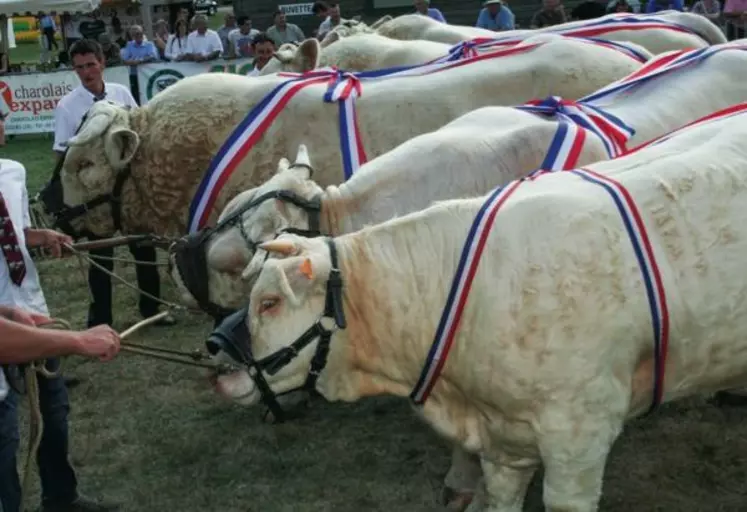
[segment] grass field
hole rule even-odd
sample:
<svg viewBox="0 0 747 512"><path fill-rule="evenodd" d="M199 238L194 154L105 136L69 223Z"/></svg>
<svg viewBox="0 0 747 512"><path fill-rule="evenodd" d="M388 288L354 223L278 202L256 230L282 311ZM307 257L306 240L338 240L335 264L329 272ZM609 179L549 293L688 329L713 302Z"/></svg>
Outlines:
<svg viewBox="0 0 747 512"><path fill-rule="evenodd" d="M309 512L342 511L437 512L442 479L449 463L449 448L414 417L405 401L388 398L372 399L355 405L315 403L301 421L273 427L260 423L257 410L241 409L216 397L201 370L141 358L123 352L114 362L103 364L75 358L66 359L66 374L82 378L84 382L71 390L71 452L83 491L128 503L124 510L137 512L196 511ZM747 486L745 482L747 443L747 409L714 407L701 398L666 406L652 418L632 421L615 446L608 465L601 510L619 512L710 512L747 510ZM84 325L88 288L74 260L38 262L52 315L71 320L78 329ZM26 164L31 197L46 180L53 166L49 138L15 138L0 154ZM180 316L177 328L149 328L136 340L165 347L200 348L211 324L206 318ZM135 293L121 285L115 288L115 328L121 330L137 320ZM535 478L525 510L542 511L540 482ZM116 270L133 282L132 270L120 264ZM164 273L165 297L173 299L173 290Z"/></svg>

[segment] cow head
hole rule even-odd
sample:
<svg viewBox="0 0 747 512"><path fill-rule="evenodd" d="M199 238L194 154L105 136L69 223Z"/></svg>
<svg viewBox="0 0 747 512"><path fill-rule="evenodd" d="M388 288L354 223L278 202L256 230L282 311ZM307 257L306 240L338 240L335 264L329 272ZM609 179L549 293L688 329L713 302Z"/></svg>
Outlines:
<svg viewBox="0 0 747 512"><path fill-rule="evenodd" d="M262 186L242 192L230 201L221 214L216 226L196 234L173 246L170 252L171 274L186 305L198 306L210 314L222 308L232 310L242 306L251 287L253 276L245 272L260 243L273 239L279 231L291 229L318 232L322 189L311 180L312 168L306 147L301 144L295 161L292 165L284 158L280 160L276 174Z"/></svg>
<svg viewBox="0 0 747 512"><path fill-rule="evenodd" d="M321 50L319 42L314 38L304 40L299 46L293 43L282 44L273 56L261 70L259 75L266 75L281 72L288 72L303 73L318 68L320 64L320 56Z"/></svg>
<svg viewBox="0 0 747 512"><path fill-rule="evenodd" d="M242 365L244 369L213 377L219 393L245 406L255 405L261 401L272 408L278 396L302 389L315 389L317 379L326 365L333 333L346 327L342 303L342 285L334 242L323 238L305 238L295 235L285 234L260 246L270 255L264 262L249 296L248 305L220 325L206 343L208 351L219 362Z"/></svg>
<svg viewBox="0 0 747 512"><path fill-rule="evenodd" d="M137 152L140 141L138 134L130 129L130 114L129 109L107 101L101 101L94 104L87 113L76 134L66 142L67 149L51 180L39 194L39 199L48 215L52 218L52 225L75 237L88 233L100 236L111 236L118 230L119 198L122 186L129 175L129 163Z"/></svg>

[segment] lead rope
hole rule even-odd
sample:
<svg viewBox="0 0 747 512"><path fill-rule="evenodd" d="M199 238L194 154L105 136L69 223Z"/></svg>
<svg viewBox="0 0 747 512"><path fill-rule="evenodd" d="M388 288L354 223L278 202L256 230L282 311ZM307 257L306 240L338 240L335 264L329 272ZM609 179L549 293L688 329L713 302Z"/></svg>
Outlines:
<svg viewBox="0 0 747 512"><path fill-rule="evenodd" d="M60 358L60 367L54 372L50 372L45 366L46 360L34 361L25 368L24 373L29 409L29 440L21 487L21 505L28 501L28 491L31 475L33 462L36 458L43 433L43 419L40 408L39 397L39 387L36 373L46 378L53 378L61 376L62 362ZM138 345L120 343L121 350L179 362L185 364L210 368L220 368L219 366L206 363L183 361L147 352L158 349L145 348ZM168 314L167 310L138 322L121 333L120 340L124 340L143 328L159 320ZM37 326L46 329L72 330L71 323L61 319L52 319L51 321ZM180 352L161 349L165 352L179 353Z"/></svg>
<svg viewBox="0 0 747 512"><path fill-rule="evenodd" d="M46 378L54 378L60 376L62 367L62 359L56 372L50 372L46 367L46 360L34 361L27 365L24 371L24 377L29 409L29 440L21 487L21 504L27 503L28 491L31 475L31 468L37 454L43 432L43 420L40 408L39 397L39 389L37 377L37 373ZM36 326L45 329L58 329L71 330L70 322L60 319L52 319L52 321Z"/></svg>

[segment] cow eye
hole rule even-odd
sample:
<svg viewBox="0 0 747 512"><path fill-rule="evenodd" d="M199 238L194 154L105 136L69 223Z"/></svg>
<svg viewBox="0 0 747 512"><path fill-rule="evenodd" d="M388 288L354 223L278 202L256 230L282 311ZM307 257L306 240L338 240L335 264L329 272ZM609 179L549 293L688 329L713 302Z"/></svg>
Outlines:
<svg viewBox="0 0 747 512"><path fill-rule="evenodd" d="M279 297L266 297L261 299L258 310L260 315L275 310L279 306L281 301Z"/></svg>

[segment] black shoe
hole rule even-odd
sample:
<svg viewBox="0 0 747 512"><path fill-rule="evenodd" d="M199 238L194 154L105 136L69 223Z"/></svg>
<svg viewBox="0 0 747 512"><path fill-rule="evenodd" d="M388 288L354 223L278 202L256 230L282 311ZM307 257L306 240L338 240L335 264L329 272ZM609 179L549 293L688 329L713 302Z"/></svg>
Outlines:
<svg viewBox="0 0 747 512"><path fill-rule="evenodd" d="M61 504L47 503L43 504L39 509L39 512L111 512L120 510L120 505L116 504L100 502L81 496L79 496L76 500L71 503L62 505Z"/></svg>

